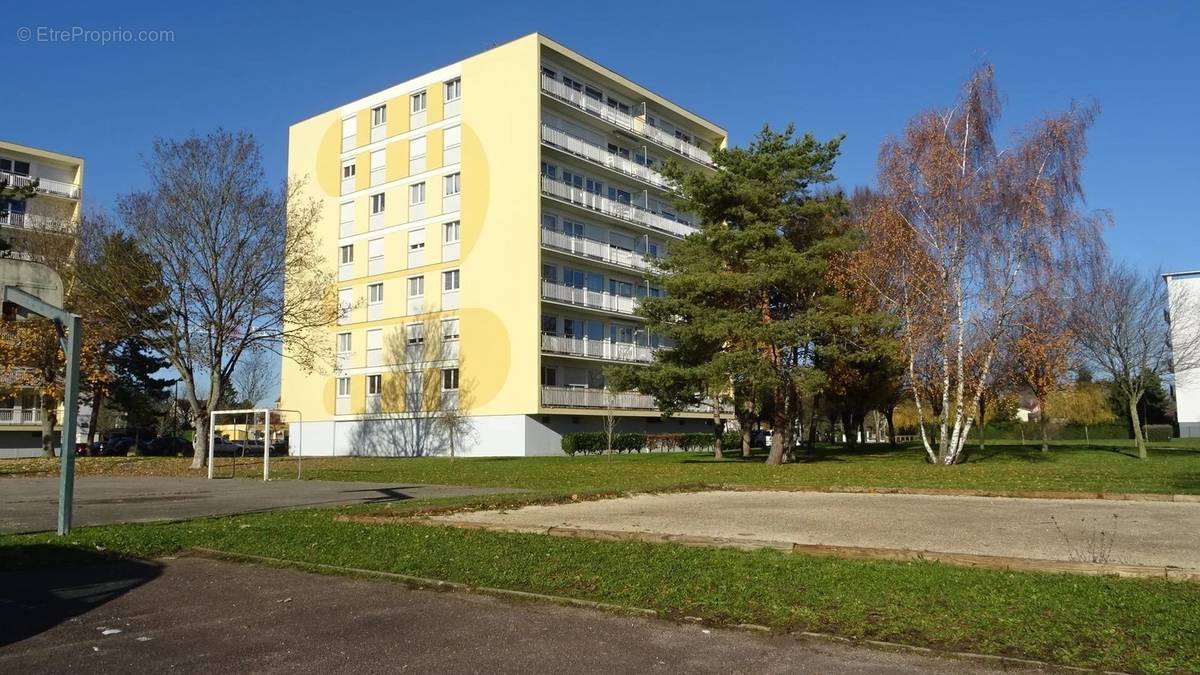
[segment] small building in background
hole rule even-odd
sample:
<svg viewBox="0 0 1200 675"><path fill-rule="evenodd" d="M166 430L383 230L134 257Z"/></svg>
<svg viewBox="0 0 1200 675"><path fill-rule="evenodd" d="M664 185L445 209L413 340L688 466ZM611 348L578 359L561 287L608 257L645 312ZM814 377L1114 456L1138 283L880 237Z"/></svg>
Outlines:
<svg viewBox="0 0 1200 675"><path fill-rule="evenodd" d="M1167 283L1168 297L1173 379L1172 390L1176 404L1176 412L1180 437L1200 437L1200 367L1198 363L1200 340L1200 270L1162 275Z"/></svg>

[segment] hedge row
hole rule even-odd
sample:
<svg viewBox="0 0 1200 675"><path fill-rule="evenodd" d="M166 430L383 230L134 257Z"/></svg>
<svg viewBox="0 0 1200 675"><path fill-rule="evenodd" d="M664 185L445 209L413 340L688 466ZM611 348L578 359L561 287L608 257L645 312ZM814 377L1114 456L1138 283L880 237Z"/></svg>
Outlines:
<svg viewBox="0 0 1200 675"><path fill-rule="evenodd" d="M1158 442L1168 441L1172 439L1174 435L1174 427L1169 424L1150 424L1143 427L1144 436L1147 441Z"/></svg>
<svg viewBox="0 0 1200 675"><path fill-rule="evenodd" d="M673 434L647 434L639 432L614 433L612 440L612 451L617 452L639 452L643 450L664 452L675 451L707 451L713 448L713 433L702 432ZM604 432L579 432L563 434L560 447L567 455L597 453L604 453L608 448L608 437ZM741 448L741 437L739 432L733 431L723 433L722 442L723 449Z"/></svg>

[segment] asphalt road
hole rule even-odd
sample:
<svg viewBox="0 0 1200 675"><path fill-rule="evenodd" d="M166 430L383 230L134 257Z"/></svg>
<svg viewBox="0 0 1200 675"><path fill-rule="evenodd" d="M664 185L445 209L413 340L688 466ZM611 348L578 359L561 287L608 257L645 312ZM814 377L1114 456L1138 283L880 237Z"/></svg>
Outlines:
<svg viewBox="0 0 1200 675"><path fill-rule="evenodd" d="M653 495L546 506L533 506L502 512L484 511L455 514L445 519L526 528L556 527L690 535L806 544L918 550L1065 561L1176 567L1200 571L1200 503L930 496L891 494L847 494L804 492L711 492Z"/></svg>
<svg viewBox="0 0 1200 675"><path fill-rule="evenodd" d="M373 483L303 480L264 481L248 479L224 479L132 477L90 477L76 479L74 526L181 519L289 508L311 507L509 492L515 491L510 489L389 483ZM56 526L59 484L57 478L0 479L0 534L53 530Z"/></svg>
<svg viewBox="0 0 1200 675"><path fill-rule="evenodd" d="M282 673L593 673L999 673L972 662L808 640L704 628L539 603L512 603L472 594L410 590L400 585L182 557L168 561L95 564L87 567L0 575L0 673L235 672Z"/></svg>

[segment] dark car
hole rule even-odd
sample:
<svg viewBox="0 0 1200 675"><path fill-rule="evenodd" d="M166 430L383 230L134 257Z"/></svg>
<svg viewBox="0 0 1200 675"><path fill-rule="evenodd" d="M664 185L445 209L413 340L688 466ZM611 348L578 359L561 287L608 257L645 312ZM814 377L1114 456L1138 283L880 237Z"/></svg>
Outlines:
<svg viewBox="0 0 1200 675"><path fill-rule="evenodd" d="M106 442L103 454L115 456L121 456L130 454L145 455L150 454L149 449L149 443L146 441L129 437L119 437Z"/></svg>
<svg viewBox="0 0 1200 675"><path fill-rule="evenodd" d="M148 445L149 454L160 456L179 456L191 454L193 451L193 446L191 441L180 437L158 437L151 440Z"/></svg>

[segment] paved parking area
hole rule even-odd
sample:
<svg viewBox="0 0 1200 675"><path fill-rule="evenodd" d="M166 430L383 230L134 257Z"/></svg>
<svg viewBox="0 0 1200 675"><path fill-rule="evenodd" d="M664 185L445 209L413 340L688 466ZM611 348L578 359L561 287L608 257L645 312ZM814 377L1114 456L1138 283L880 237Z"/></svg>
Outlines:
<svg viewBox="0 0 1200 675"><path fill-rule="evenodd" d="M552 527L714 537L729 539L855 547L903 549L1062 561L1174 567L1200 571L1200 503L930 496L925 495L714 491L655 495L523 508L517 510L458 513L444 519L531 529Z"/></svg>
<svg viewBox="0 0 1200 675"><path fill-rule="evenodd" d="M0 673L128 672L383 673L834 673L891 674L1000 672L972 662L671 623L538 603L514 604L486 596L409 589L394 583L360 580L191 558L98 565L79 568L6 574L0 585Z"/></svg>
<svg viewBox="0 0 1200 675"><path fill-rule="evenodd" d="M514 492L510 489L392 483L373 483L303 480L264 481L248 479L223 479L139 477L87 477L76 480L74 520L76 526L183 519L288 508L331 506L335 505ZM0 479L0 534L53 530L57 526L58 478Z"/></svg>

